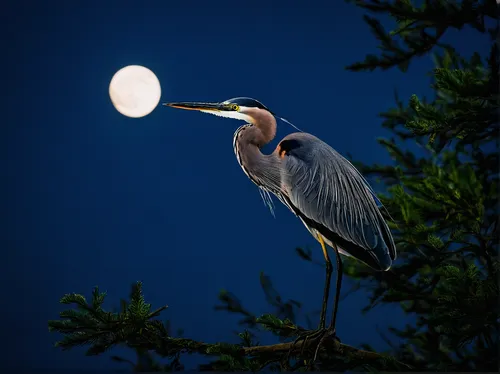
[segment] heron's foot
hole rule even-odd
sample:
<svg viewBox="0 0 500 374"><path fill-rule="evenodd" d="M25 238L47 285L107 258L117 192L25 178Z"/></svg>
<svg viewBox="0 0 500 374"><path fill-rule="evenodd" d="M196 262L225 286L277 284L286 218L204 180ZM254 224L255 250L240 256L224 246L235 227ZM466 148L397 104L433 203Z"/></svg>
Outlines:
<svg viewBox="0 0 500 374"><path fill-rule="evenodd" d="M323 342L324 338L327 334L328 330L324 328L319 328L315 330L309 330L304 332L300 334L297 338L292 344L290 349L288 353L288 357L293 352L297 344L302 341L302 344L300 350L300 355L303 356L305 349L308 345L308 342L313 342L312 345L314 348L314 344L318 344L314 350L314 356L313 360L309 362L310 365L314 364L320 344Z"/></svg>
<svg viewBox="0 0 500 374"><path fill-rule="evenodd" d="M319 350L324 342L329 339L336 339L340 344L341 340L337 337L335 329L329 329L321 328L319 329L305 332L300 335L293 343L288 354L289 355L294 350L295 346L298 342L303 341L300 352L300 355L303 355L305 349L309 342L313 342L310 344L312 349L311 349L314 353L311 360L305 361L308 366L313 366L317 358Z"/></svg>
<svg viewBox="0 0 500 374"><path fill-rule="evenodd" d="M322 335L327 330L323 328L319 328L315 330L309 330L301 333L297 338L292 344L288 353L288 358L294 350L296 345L301 341L303 341L300 351L300 355L303 355L304 349L306 347L308 340L315 340L320 339Z"/></svg>
<svg viewBox="0 0 500 374"><path fill-rule="evenodd" d="M316 345L312 362L313 365L315 361L316 361L320 347L325 341L329 339L333 339L337 340L338 343L341 343L340 339L337 337L335 328L329 328L323 330L321 335L315 343Z"/></svg>
<svg viewBox="0 0 500 374"><path fill-rule="evenodd" d="M318 353L321 346L327 339L334 339L339 343L341 343L340 339L337 335L335 328L329 328L325 330L324 331L324 332L318 340L316 348L314 352L313 361L314 362L318 356Z"/></svg>

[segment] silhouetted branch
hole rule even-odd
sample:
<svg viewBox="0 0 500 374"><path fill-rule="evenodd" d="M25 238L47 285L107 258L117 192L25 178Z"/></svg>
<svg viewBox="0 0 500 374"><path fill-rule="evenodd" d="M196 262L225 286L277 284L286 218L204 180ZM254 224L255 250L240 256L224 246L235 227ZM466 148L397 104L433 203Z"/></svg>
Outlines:
<svg viewBox="0 0 500 374"><path fill-rule="evenodd" d="M291 342L281 342L275 345L253 346L253 335L248 331L238 334L241 340L240 344L218 343L209 343L181 337L173 337L170 332L169 323L155 319L166 306L151 312L151 305L145 302L141 282L137 282L132 288L130 301L122 301L122 311L111 313L101 308L105 295L95 288L90 303L82 295L74 294L65 295L60 302L64 304L74 304L76 308L62 311L59 320L49 321L49 329L63 334L63 338L55 345L66 351L76 346L88 346L87 355L97 355L121 344L141 353L141 357L150 358L149 353L155 353L161 357L173 358L180 365L179 358L182 353L196 353L208 356L217 357L217 361L207 365L205 369L219 369L222 364L224 369L245 370L255 370L273 363L290 367L289 356L303 362L309 360L318 345L316 340L299 341L296 345ZM290 340L307 331L293 322L294 314L291 307L284 309L283 305L293 305L293 301L283 302L268 277L261 273L261 284L269 300L284 319L272 314L265 314L257 318L249 312L232 296L226 292L222 292L220 298L226 305L220 308L233 312L241 313L252 321L252 327L272 333L283 340ZM319 362L336 362L348 369L352 369L364 365L370 365L379 369L393 369L407 366L388 356L342 344L330 337L320 347L318 354ZM114 361L126 362L119 357L113 356ZM159 366L150 360L148 367Z"/></svg>
<svg viewBox="0 0 500 374"><path fill-rule="evenodd" d="M288 342L271 345L243 347L217 343L209 343L187 339L179 339L166 337L162 343L165 351L162 349L156 352L161 355L169 352L178 351L189 354L196 353L211 356L218 356L225 354L244 356L251 359L259 358L264 359L267 364L274 362L280 362L287 359L288 356L292 357L297 356L306 357L306 353L312 353L316 348L317 341L311 340L295 342ZM371 351L356 348L345 344L340 343L335 339L331 338L326 340L320 347L318 355L319 360L330 360L337 358L346 361L356 362L356 366L368 364L380 368L387 368L387 361L396 367L411 369L411 367L388 356ZM302 332L307 330L296 328ZM154 346L158 346L158 342L155 342Z"/></svg>

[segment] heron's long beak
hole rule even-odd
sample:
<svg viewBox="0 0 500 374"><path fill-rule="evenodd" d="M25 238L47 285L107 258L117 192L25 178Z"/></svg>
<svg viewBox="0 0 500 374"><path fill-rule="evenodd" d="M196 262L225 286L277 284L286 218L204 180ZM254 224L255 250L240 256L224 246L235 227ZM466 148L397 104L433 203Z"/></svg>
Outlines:
<svg viewBox="0 0 500 374"><path fill-rule="evenodd" d="M202 110L207 111L223 111L228 109L225 105L218 103L214 103L192 102L178 102L176 103L165 103L162 105L166 106L188 110L194 110L198 111Z"/></svg>

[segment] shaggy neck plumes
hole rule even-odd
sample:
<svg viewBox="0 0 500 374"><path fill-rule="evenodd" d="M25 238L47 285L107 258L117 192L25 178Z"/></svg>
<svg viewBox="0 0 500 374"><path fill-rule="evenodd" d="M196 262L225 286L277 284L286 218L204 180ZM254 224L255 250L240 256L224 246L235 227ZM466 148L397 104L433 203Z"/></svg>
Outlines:
<svg viewBox="0 0 500 374"><path fill-rule="evenodd" d="M237 159L243 170L252 181L259 186L265 185L274 188L279 189L280 183L280 172L278 167L279 159L274 153L267 155L262 154L260 148L272 141L276 134L276 121L273 115L266 111L255 108L245 108L244 114L249 115L251 124L243 125L235 132L234 139L234 149Z"/></svg>

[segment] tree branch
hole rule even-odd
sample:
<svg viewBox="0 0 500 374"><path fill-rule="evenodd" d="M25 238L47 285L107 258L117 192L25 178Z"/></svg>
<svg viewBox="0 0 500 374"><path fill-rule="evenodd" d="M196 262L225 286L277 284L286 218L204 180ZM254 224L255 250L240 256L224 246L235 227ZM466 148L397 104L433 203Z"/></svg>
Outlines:
<svg viewBox="0 0 500 374"><path fill-rule="evenodd" d="M360 349L340 343L334 339L330 339L324 343L320 349L320 356L326 354L330 355L335 354L350 358L364 361L367 363L372 361L387 358L380 354ZM248 356L255 356L264 354L266 355L271 354L299 353L302 349L306 350L315 348L314 341L307 341L305 347L302 340L293 346L293 342L281 343L273 345L249 347L244 347L243 350L244 354Z"/></svg>
<svg viewBox="0 0 500 374"><path fill-rule="evenodd" d="M289 357L294 358L299 366L304 365L316 354L318 339L307 339L295 343L287 342L263 346L254 346L251 339L242 334L238 334L242 340L239 344L220 342L208 343L180 337L173 337L170 333L169 324L152 318L157 316L168 307L164 306L151 312L151 305L145 302L142 292L142 283L138 282L132 285L131 299L130 303L124 301L121 313L109 313L102 309L101 305L105 295L94 288L92 303L88 303L82 295L77 294L65 295L60 301L65 304L77 303L77 308L60 312L60 320L49 321L49 329L64 334L63 339L55 344L64 350L70 349L76 346L89 345L86 355L98 355L120 344L142 352L153 352L162 357L168 358L177 357L183 353L191 354L196 353L206 356L216 357L215 361L208 365L216 369L224 368L230 370L250 370L276 363L288 368L290 363ZM320 365L333 365L337 368L341 367L346 371L365 365L382 370L398 370L412 368L390 356L356 348L341 343L332 337L327 337L320 345L317 358ZM293 339L298 336L311 331L296 325L289 318L281 319L271 314L265 314L253 320L255 324L281 338ZM265 286L271 287L268 281Z"/></svg>
<svg viewBox="0 0 500 374"><path fill-rule="evenodd" d="M333 338L329 338L324 341L320 347L318 354L319 360L330 360L336 356L349 361L355 361L358 365L367 364L375 365L379 362L379 366L389 359L396 365L411 369L411 367L388 356L379 353L356 348L339 342ZM292 356L297 355L302 355L303 352L314 352L317 346L317 340L301 341L294 344L294 342L288 342L271 345L244 347L232 352L248 358L265 358L271 362L279 361L288 355ZM205 355L218 356L224 352L225 348L217 343L213 344L182 338L165 338L162 345L169 350L180 350L184 353L197 353ZM166 352L156 352L162 355Z"/></svg>

